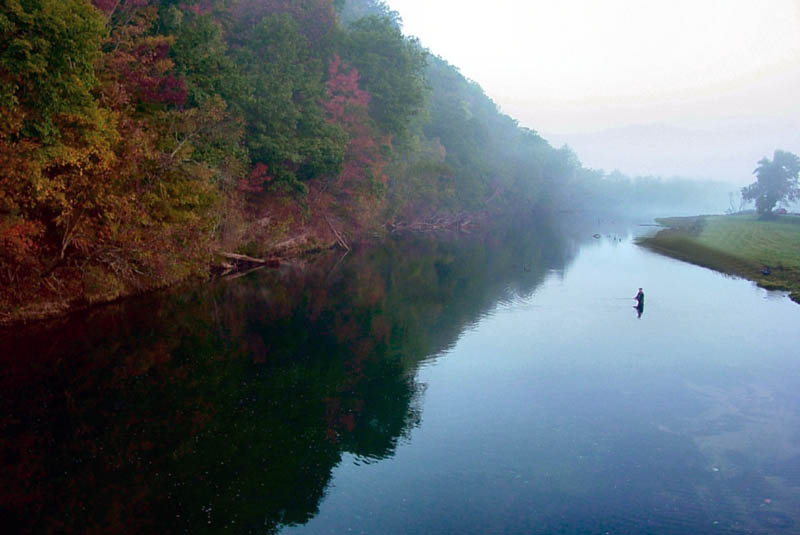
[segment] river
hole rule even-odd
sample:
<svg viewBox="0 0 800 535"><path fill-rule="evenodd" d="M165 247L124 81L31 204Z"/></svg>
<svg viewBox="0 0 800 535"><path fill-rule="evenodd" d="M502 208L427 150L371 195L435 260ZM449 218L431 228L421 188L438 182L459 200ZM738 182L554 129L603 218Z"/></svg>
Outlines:
<svg viewBox="0 0 800 535"><path fill-rule="evenodd" d="M2 335L0 511L13 532L218 533L797 533L800 520L800 307L783 295L636 247L633 238L649 227L594 219L573 225L524 221L466 236L401 235L342 257L333 255L197 287L151 295ZM632 306L637 287L644 287L646 302L641 314Z"/></svg>

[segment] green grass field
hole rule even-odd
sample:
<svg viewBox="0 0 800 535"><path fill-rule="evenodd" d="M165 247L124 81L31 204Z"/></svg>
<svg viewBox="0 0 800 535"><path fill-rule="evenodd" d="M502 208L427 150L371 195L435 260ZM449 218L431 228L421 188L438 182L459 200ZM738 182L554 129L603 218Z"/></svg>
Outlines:
<svg viewBox="0 0 800 535"><path fill-rule="evenodd" d="M667 227L652 237L639 240L641 245L676 258L755 281L761 286L770 289L790 290L792 299L800 303L800 216L782 215L770 220L760 220L756 215L749 215L701 216L686 218L672 218L658 219L659 223ZM761 273L765 265L770 268L771 274L766 276Z"/></svg>

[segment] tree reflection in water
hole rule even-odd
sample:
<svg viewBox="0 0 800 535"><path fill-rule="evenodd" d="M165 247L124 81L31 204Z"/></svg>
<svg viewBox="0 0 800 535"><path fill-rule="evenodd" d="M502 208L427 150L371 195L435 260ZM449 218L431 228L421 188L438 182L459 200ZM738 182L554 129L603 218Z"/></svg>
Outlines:
<svg viewBox="0 0 800 535"><path fill-rule="evenodd" d="M418 400L423 389L414 379L419 362L448 348L466 327L501 300L532 292L550 269L562 269L572 253L550 225L528 221L465 237L399 236L340 259L325 257L309 265L261 271L233 281L223 281L191 291L169 292L103 308L49 325L3 335L0 380L0 450L2 454L0 505L5 523L14 532L194 532L225 528L240 531L275 532L281 525L305 522L315 514L333 470L345 451L374 461L392 455L398 444L420 420Z"/></svg>

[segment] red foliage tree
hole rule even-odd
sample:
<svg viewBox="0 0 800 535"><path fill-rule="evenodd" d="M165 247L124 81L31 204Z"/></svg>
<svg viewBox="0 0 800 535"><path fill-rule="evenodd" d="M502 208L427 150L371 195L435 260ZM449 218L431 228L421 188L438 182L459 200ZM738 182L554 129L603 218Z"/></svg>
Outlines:
<svg viewBox="0 0 800 535"><path fill-rule="evenodd" d="M368 114L370 94L358 86L359 76L357 70L343 62L336 54L329 64L328 98L323 104L328 116L328 120L342 126L350 137L343 170L338 179L338 184L342 189L351 191L359 187L364 190L375 184L386 184L387 178L384 172L387 161L385 154L390 149L391 137L379 134Z"/></svg>
<svg viewBox="0 0 800 535"><path fill-rule="evenodd" d="M116 27L112 33L113 51L103 58L103 71L120 85L120 89L125 95L121 102L161 104L179 107L185 103L187 94L184 81L170 72L175 65L169 57L170 47L173 41L171 37L160 35L148 35L157 15L156 7L143 7L131 11L128 23Z"/></svg>
<svg viewBox="0 0 800 535"><path fill-rule="evenodd" d="M242 178L238 182L238 189L243 192L255 193L259 193L263 192L265 183L272 181L273 177L268 172L268 167L266 164L259 162L247 176Z"/></svg>

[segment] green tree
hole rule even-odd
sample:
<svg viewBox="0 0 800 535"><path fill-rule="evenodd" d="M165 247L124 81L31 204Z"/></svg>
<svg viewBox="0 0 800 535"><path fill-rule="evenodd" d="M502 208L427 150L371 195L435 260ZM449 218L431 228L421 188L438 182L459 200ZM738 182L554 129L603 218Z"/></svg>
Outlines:
<svg viewBox="0 0 800 535"><path fill-rule="evenodd" d="M0 17L0 135L12 135L16 139L23 137L46 143L52 143L58 138L61 129L78 121L94 121L97 107L91 92L96 83L93 65L100 54L100 41L106 35L105 22L99 12L85 0L4 0Z"/></svg>
<svg viewBox="0 0 800 535"><path fill-rule="evenodd" d="M757 181L742 189L742 196L745 201L755 201L757 212L763 215L769 215L777 203L781 201L793 201L800 198L800 184L798 184L798 176L800 172L800 157L788 151L776 150L771 161L767 156L761 159L753 173L757 176Z"/></svg>
<svg viewBox="0 0 800 535"><path fill-rule="evenodd" d="M246 143L254 163L266 164L269 175L266 179L305 189L299 181L326 174L337 175L342 168L347 139L342 129L327 122L321 104L325 94L322 63L312 56L309 42L300 31L298 23L288 14L265 16L253 29L246 47L239 49L237 56L249 88L249 93L240 105L246 122Z"/></svg>
<svg viewBox="0 0 800 535"><path fill-rule="evenodd" d="M400 14L389 7L384 0L334 0L333 6L338 10L340 20L346 24L364 17L372 16L385 17L389 18L395 26L400 27L402 22Z"/></svg>
<svg viewBox="0 0 800 535"><path fill-rule="evenodd" d="M175 42L171 49L172 58L175 64L175 73L184 79L187 87L187 105L196 106L217 95L227 102L231 102L241 98L245 91L245 84L238 67L228 55L228 47L223 38L221 26L209 15L194 16L185 14L173 7L166 13L172 24L169 32L175 36Z"/></svg>
<svg viewBox="0 0 800 535"><path fill-rule="evenodd" d="M409 124L414 116L423 109L427 93L424 72L427 61L427 54L415 39L405 37L393 21L387 17L367 16L351 24L344 38L345 59L359 71L359 82L371 97L369 108L370 114L383 132L401 137L407 134Z"/></svg>

